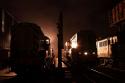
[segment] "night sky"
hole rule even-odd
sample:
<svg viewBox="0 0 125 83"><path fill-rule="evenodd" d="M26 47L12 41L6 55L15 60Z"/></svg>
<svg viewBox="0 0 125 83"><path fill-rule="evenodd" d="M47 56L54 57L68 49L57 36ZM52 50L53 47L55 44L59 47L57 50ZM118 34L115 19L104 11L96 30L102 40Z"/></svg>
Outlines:
<svg viewBox="0 0 125 83"><path fill-rule="evenodd" d="M96 31L97 34L101 35L105 35L107 32L108 27L105 22L106 21L105 16L111 6L113 2L113 0L2 0L4 1L0 1L1 2L0 5L4 8L11 12L19 21L26 21L35 23L39 25L46 36L48 36L51 40L52 48L56 51L55 49L57 49L57 27L56 23L57 23L60 9L62 6L63 10L64 18L63 17L64 23L64 28L63 26L64 32L64 41L68 40L73 34L80 30L89 29Z"/></svg>

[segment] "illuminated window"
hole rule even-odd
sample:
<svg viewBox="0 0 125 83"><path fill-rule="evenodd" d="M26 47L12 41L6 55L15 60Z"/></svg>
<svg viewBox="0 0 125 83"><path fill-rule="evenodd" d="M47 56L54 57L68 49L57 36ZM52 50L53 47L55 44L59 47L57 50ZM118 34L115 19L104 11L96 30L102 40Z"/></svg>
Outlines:
<svg viewBox="0 0 125 83"><path fill-rule="evenodd" d="M103 42L100 42L99 45L99 47L102 47L103 46Z"/></svg>
<svg viewBox="0 0 125 83"><path fill-rule="evenodd" d="M110 38L110 44L114 43L112 42L112 38Z"/></svg>
<svg viewBox="0 0 125 83"><path fill-rule="evenodd" d="M49 44L50 43L48 38L46 41L46 44Z"/></svg>
<svg viewBox="0 0 125 83"><path fill-rule="evenodd" d="M119 40L117 40L117 36L114 36L113 39L113 43L115 43Z"/></svg>
<svg viewBox="0 0 125 83"><path fill-rule="evenodd" d="M71 46L73 47L71 48L77 48L77 42L72 42Z"/></svg>
<svg viewBox="0 0 125 83"><path fill-rule="evenodd" d="M77 34L76 34L71 38L70 42L71 40L71 47L73 48L77 48L78 44L77 43Z"/></svg>

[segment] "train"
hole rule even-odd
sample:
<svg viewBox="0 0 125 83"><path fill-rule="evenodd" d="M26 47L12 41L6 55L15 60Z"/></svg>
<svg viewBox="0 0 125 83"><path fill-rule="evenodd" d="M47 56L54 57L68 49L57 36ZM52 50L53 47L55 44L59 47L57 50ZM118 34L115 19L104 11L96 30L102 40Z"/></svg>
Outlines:
<svg viewBox="0 0 125 83"><path fill-rule="evenodd" d="M97 54L100 62L99 65L111 67L115 67L119 68L122 67L120 68L125 68L124 66L125 64L125 60L124 62L125 56L124 57L125 47L125 40L124 36L125 34L125 30L118 32L113 36L109 36L103 39L99 40L96 41L97 49Z"/></svg>
<svg viewBox="0 0 125 83"><path fill-rule="evenodd" d="M14 25L11 29L11 44L10 49L11 47L10 52L10 63L11 69L17 73L23 71L24 73L27 67L30 71L31 68L39 69L44 68L46 55L47 55L47 50L49 54L50 39L46 36L44 34L41 29L37 24L33 23L25 22L20 22L22 23L18 23Z"/></svg>
<svg viewBox="0 0 125 83"><path fill-rule="evenodd" d="M117 43L118 41L118 40L117 36L111 36L113 37L109 37L99 40L96 41L97 49L98 58L99 57L111 57L112 52L111 49L111 45Z"/></svg>
<svg viewBox="0 0 125 83"><path fill-rule="evenodd" d="M67 57L66 60L69 60L69 58L71 63L73 62L84 65L89 66L95 66L97 63L97 55L96 40L96 36L94 32L90 30L82 30L78 32L73 35L70 39L71 40L68 40L65 44L65 49L64 47L65 51L65 57Z"/></svg>
<svg viewBox="0 0 125 83"><path fill-rule="evenodd" d="M123 31L121 31L113 35L111 35L107 37L101 39L97 39L97 38L93 32L89 31L82 31L78 32L71 37L67 42L66 40L64 51L64 57L65 63L76 64L76 63L87 66L88 67L99 66L114 67L119 68L117 67L125 68L124 66L125 64L125 59L124 61L125 57L124 55L125 49L125 40L124 36L125 34L125 30Z"/></svg>
<svg viewBox="0 0 125 83"><path fill-rule="evenodd" d="M112 49L112 45L117 43L118 41L118 36L116 35L108 37L107 37L96 41L97 53L99 60L100 58L100 63L101 65L105 65L110 61L111 61L112 56L113 52Z"/></svg>

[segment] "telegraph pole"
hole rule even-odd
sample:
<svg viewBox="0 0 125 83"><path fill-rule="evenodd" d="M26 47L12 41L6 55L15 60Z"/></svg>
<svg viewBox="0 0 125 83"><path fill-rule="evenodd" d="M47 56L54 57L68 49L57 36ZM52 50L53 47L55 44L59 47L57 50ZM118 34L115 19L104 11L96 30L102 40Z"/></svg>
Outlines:
<svg viewBox="0 0 125 83"><path fill-rule="evenodd" d="M58 35L57 33L58 41L58 68L61 69L62 67L62 56L63 42L63 13L62 10L59 14L59 18L57 23Z"/></svg>

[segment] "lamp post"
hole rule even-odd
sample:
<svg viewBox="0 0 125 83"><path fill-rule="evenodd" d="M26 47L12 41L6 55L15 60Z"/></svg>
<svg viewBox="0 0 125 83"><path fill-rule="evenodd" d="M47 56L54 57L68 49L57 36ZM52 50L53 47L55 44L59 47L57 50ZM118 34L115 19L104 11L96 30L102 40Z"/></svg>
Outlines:
<svg viewBox="0 0 125 83"><path fill-rule="evenodd" d="M57 33L58 41L58 68L62 68L62 56L63 42L63 15L62 10L59 15L59 18L57 23L58 35Z"/></svg>

